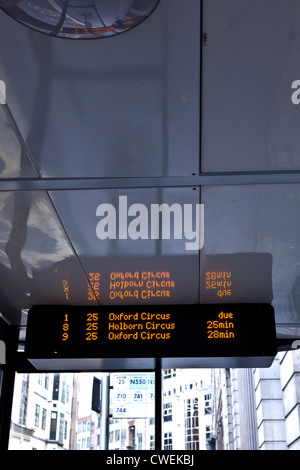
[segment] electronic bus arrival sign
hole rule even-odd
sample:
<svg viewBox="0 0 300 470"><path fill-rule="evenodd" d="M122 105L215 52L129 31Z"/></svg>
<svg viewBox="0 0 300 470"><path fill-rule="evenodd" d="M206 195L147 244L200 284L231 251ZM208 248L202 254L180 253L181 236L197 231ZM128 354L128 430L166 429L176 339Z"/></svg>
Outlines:
<svg viewBox="0 0 300 470"><path fill-rule="evenodd" d="M209 305L164 305L80 307L64 306L36 306L29 310L26 336L25 351L27 359L106 358L167 358L206 358L205 367L223 367L224 359L220 364L219 358L234 358L227 367L269 367L277 353L274 308L267 304L233 304Z"/></svg>

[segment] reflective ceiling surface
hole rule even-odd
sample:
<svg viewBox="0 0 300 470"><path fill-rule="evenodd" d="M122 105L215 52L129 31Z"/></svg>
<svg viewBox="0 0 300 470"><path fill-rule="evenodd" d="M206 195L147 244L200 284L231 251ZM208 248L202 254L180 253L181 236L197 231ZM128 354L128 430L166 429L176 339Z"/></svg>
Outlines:
<svg viewBox="0 0 300 470"><path fill-rule="evenodd" d="M58 37L74 39L90 39L107 37L122 33L131 29L139 24L151 14L153 10L157 5L160 0L54 0L36 0L32 2L29 0L0 0L0 6L6 12L21 23L38 31Z"/></svg>
<svg viewBox="0 0 300 470"><path fill-rule="evenodd" d="M298 1L243 0L161 0L150 16L136 27L123 34L91 41L67 40L40 33L14 20L4 12L0 12L0 312L13 325L26 325L26 312L32 306L40 304L91 305L111 304L252 303L265 302L274 305L278 336L300 337L300 207L299 108L296 81L300 79L299 49L300 45L300 5ZM169 238L159 231L151 212L161 204L179 211L182 217L168 213L171 231ZM147 224L138 218L142 213L147 215ZM191 244L197 233L199 246ZM107 237L110 229L115 229L115 236ZM192 225L188 226L189 209Z"/></svg>

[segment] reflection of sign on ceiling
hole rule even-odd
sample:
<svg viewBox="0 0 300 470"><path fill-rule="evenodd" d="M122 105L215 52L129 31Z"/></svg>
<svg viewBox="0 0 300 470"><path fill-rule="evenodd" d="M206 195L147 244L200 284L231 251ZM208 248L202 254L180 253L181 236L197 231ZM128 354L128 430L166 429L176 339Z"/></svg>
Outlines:
<svg viewBox="0 0 300 470"><path fill-rule="evenodd" d="M140 256L134 257L110 257L109 260L100 258L88 259L86 273L80 272L73 258L69 258L46 269L33 270L32 293L31 298L32 304L48 304L54 297L58 304L86 305L101 304L109 304L174 303L198 303L198 258L192 255L188 257L182 256L144 257ZM39 300L43 298L43 303Z"/></svg>
<svg viewBox="0 0 300 470"><path fill-rule="evenodd" d="M136 271L132 272L128 271L122 272L111 272L109 276L107 292L110 300L124 301L158 299L171 299L172 293L175 287L175 281L172 279L169 271L141 271L143 272ZM103 278L99 272L93 272L88 274L87 291L87 301L97 301L101 300L100 295L100 291L102 286ZM71 295L71 288L67 279L63 279L61 284L64 296L67 301L72 300Z"/></svg>
<svg viewBox="0 0 300 470"><path fill-rule="evenodd" d="M254 302L271 303L273 298L272 283L272 256L267 253L237 253L233 254L206 255L201 271L200 282L200 301L204 303L222 303L227 302L232 303Z"/></svg>
<svg viewBox="0 0 300 470"><path fill-rule="evenodd" d="M113 418L154 418L154 406L155 400L154 389L155 381L154 374L145 373L143 374L111 374L111 383L112 389L110 394Z"/></svg>
<svg viewBox="0 0 300 470"><path fill-rule="evenodd" d="M86 274L79 272L73 258L67 259L47 269L33 271L33 288L31 298L33 304L40 304L41 292L46 305L48 300L57 299L57 303L89 305L96 304L118 304L123 305L140 304L199 303L198 256L164 256L160 257L135 256L123 257L119 256L106 258L88 258L83 260L86 265ZM273 298L272 287L272 256L267 253L239 253L231 254L206 255L201 263L200 278L200 303L271 303Z"/></svg>
<svg viewBox="0 0 300 470"><path fill-rule="evenodd" d="M249 367L256 363L255 358L264 358L260 365L269 364L276 353L276 342L274 312L270 305L247 304L226 304L222 305L176 305L138 306L74 307L40 306L29 310L25 351L28 358L61 358L102 357L106 358L171 357L249 357Z"/></svg>

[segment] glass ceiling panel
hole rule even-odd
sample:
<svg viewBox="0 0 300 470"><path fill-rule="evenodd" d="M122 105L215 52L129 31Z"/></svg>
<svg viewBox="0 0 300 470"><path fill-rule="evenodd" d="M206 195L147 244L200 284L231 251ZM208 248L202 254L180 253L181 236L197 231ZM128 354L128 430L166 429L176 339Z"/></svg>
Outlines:
<svg viewBox="0 0 300 470"><path fill-rule="evenodd" d="M280 323L300 322L300 304L299 300L300 286L300 184L283 185L272 185L203 187L201 191L202 202L205 209L204 246L201 252L201 269L200 276L201 281L200 302L272 302L275 310L276 321Z"/></svg>
<svg viewBox="0 0 300 470"><path fill-rule="evenodd" d="M0 88L0 178L25 178L38 176L30 157L29 152L25 144L15 123L8 107L5 101L5 96L3 96L3 89Z"/></svg>
<svg viewBox="0 0 300 470"><path fill-rule="evenodd" d="M64 304L68 303L81 304L97 303L91 287L76 257L73 249L64 231L48 197L45 192L0 192L0 270L1 276L0 295L0 311L8 313L11 322L18 322L22 310L37 304Z"/></svg>
<svg viewBox="0 0 300 470"><path fill-rule="evenodd" d="M196 231L196 211L199 204L199 188L150 188L146 189L126 189L55 191L50 192L53 203L76 251L82 265L86 272L90 274L97 283L100 303L108 304L121 304L198 303L198 292L199 250L189 245L196 241L196 236L191 232ZM157 206L164 204L164 216L155 217ZM191 209L191 225L188 220L188 209Z"/></svg>
<svg viewBox="0 0 300 470"><path fill-rule="evenodd" d="M250 2L246 0L204 0L203 5L203 29L205 33L202 66L203 75L202 80L202 156L201 167L203 172L218 172L276 170L300 170L300 142L299 137L300 115L299 103L300 73L299 57L300 39L300 2L273 1L263 0Z"/></svg>
<svg viewBox="0 0 300 470"><path fill-rule="evenodd" d="M32 30L21 25L0 10L0 79L6 83L8 104L33 158L34 163L42 178L173 176L195 174L199 172L199 104L200 96L199 83L200 61L199 51L200 31L200 1L189 0L191 8L187 9L181 0L171 2L161 2L155 12L143 23L128 33L97 41L64 41Z"/></svg>

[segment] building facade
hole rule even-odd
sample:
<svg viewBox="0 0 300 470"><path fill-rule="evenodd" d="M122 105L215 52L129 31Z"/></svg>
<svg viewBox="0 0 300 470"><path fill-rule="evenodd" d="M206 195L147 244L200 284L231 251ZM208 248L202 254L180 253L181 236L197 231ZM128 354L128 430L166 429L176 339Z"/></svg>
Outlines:
<svg viewBox="0 0 300 470"><path fill-rule="evenodd" d="M58 450L69 449L70 445L71 417L71 413L73 386L73 376L69 374L49 373L44 374L16 374L14 394L14 404L12 412L9 450L25 449L30 450Z"/></svg>
<svg viewBox="0 0 300 470"><path fill-rule="evenodd" d="M99 418L96 413L92 412L89 416L81 417L77 419L77 437L76 450L99 450L100 427L100 423Z"/></svg>
<svg viewBox="0 0 300 470"><path fill-rule="evenodd" d="M212 406L211 383L211 369L168 369L163 371L163 400L162 449L167 450L206 450L212 434Z"/></svg>
<svg viewBox="0 0 300 470"><path fill-rule="evenodd" d="M262 369L214 369L212 383L214 406L214 423L213 434L215 438L215 446L217 450L300 450L300 350L285 352L279 352L270 368Z"/></svg>
<svg viewBox="0 0 300 470"><path fill-rule="evenodd" d="M114 419L110 418L109 435L109 445L108 443L109 450L154 450L155 446L155 432L154 417L152 418Z"/></svg>
<svg viewBox="0 0 300 470"><path fill-rule="evenodd" d="M300 350L278 353L271 367L264 369L167 369L162 371L162 434L161 449L166 450L300 450ZM93 374L79 374L37 373L35 374L16 374L9 449L44 450L100 450L100 414L92 409L92 394ZM109 421L108 446L109 450L155 450L155 417L121 419L110 416Z"/></svg>
<svg viewBox="0 0 300 470"><path fill-rule="evenodd" d="M19 449L58 450L62 449L93 450L100 450L100 414L91 409L93 374L17 374L16 376L10 438L10 449ZM168 369L162 371L162 450L205 450L208 446L208 440L212 433L212 397L210 392L211 370L185 369ZM109 418L109 426L108 449L113 450L155 450L155 422L153 409L153 416L142 418Z"/></svg>

